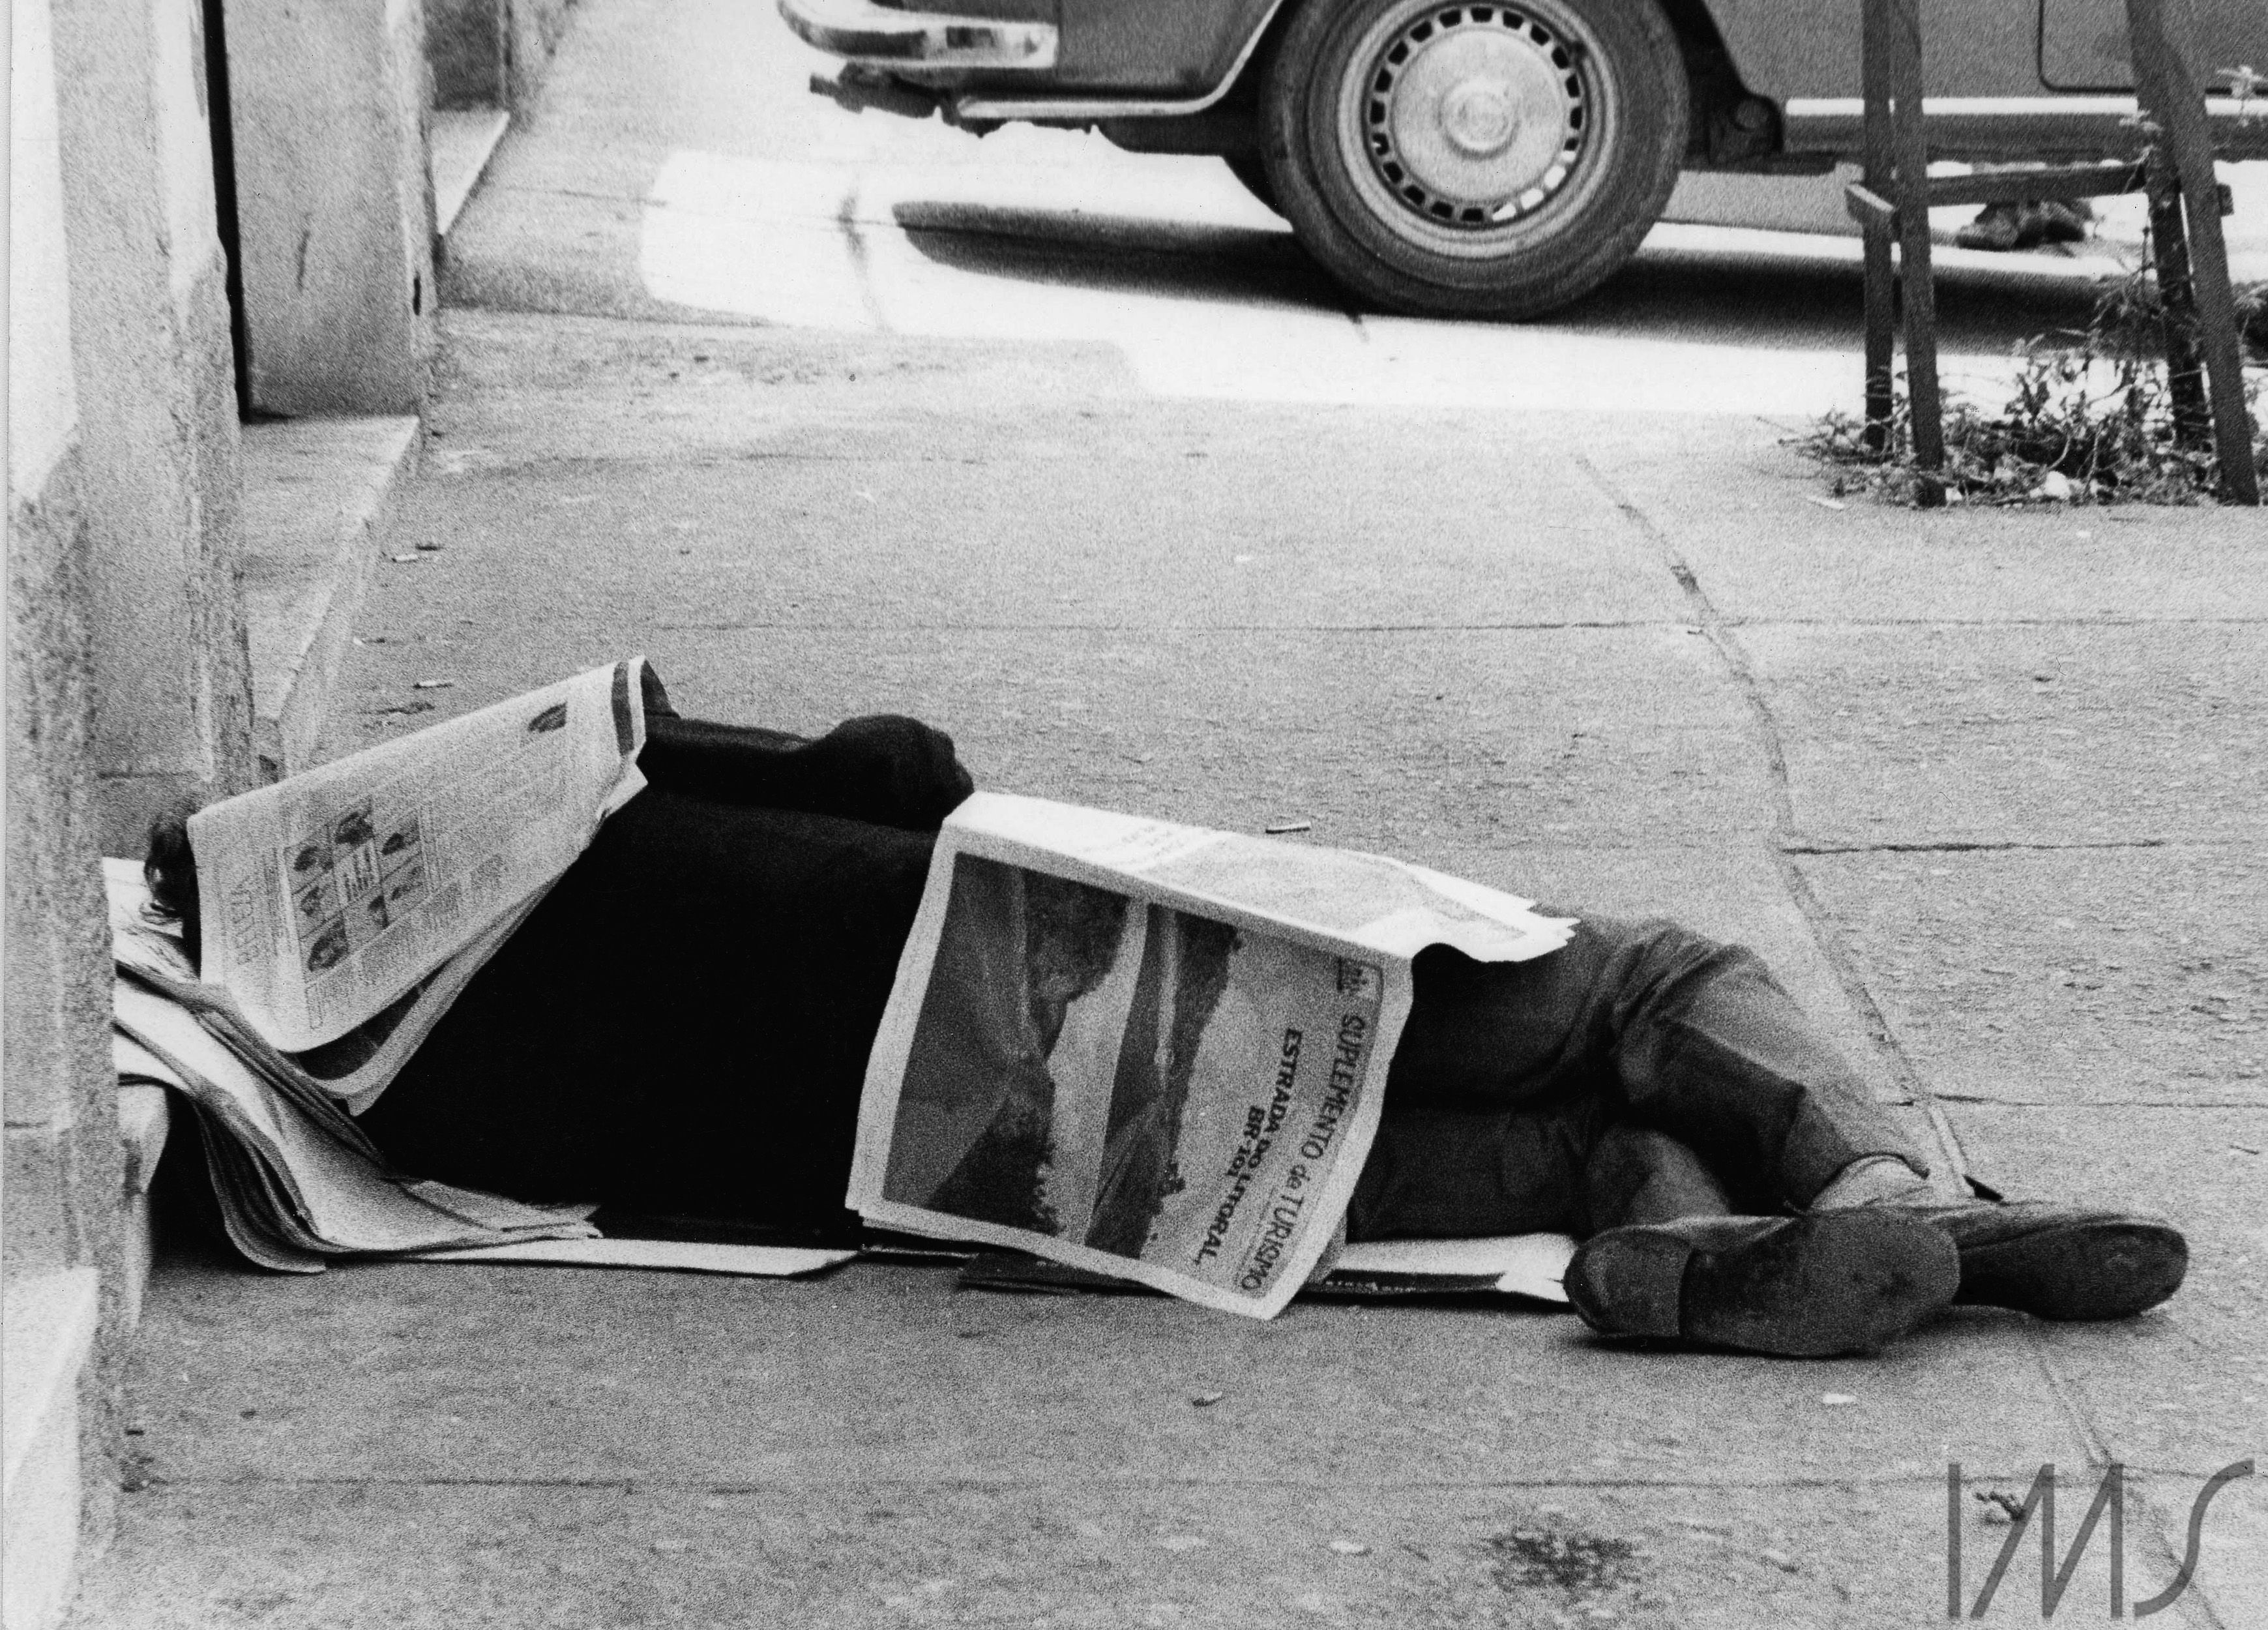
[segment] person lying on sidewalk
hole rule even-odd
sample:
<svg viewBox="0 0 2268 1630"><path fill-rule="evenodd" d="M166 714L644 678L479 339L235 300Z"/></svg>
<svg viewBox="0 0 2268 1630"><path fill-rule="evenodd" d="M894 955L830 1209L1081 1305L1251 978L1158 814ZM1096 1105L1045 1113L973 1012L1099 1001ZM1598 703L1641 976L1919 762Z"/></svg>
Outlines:
<svg viewBox="0 0 2268 1630"><path fill-rule="evenodd" d="M1999 1306L2055 1319L2124 1318L2171 1296L2187 1267L2184 1237L2166 1221L2113 1209L1944 1196L1926 1183L1927 1164L1753 955L1668 923L1585 918L1565 947L1530 962L1489 965L1438 946L1416 958L1414 1003L1388 1077L1381 1123L1348 1213L1350 1238L1466 1237L1557 1229L1583 1240L1565 1280L1576 1311L1596 1331L1795 1356L1875 1350L1956 1302ZM360 1123L400 1169L530 1200L593 1200L622 1210L831 1235L857 1225L843 1208L865 1067L944 818L974 787L946 734L905 718L858 718L816 740L678 718L654 684L641 767L650 785L615 815L514 935L478 973ZM147 869L154 896L197 955L198 897L182 815L154 830Z"/></svg>

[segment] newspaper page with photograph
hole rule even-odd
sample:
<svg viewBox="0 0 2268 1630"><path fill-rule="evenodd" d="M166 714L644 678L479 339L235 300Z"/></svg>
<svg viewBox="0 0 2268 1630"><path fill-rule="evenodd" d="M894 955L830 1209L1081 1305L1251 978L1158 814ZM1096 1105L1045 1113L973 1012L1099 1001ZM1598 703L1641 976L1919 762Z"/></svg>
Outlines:
<svg viewBox="0 0 2268 1630"><path fill-rule="evenodd" d="M524 912L585 849L602 821L644 786L635 761L645 738L641 659L632 657L209 807L188 822L204 900L202 975L259 1040L285 1053L306 1055L377 1020L387 1035L346 1049L345 1060L312 1059L342 1097L371 1095L340 1084L394 1039L428 981L461 952L492 950L517 913ZM460 984L479 958L456 964Z"/></svg>
<svg viewBox="0 0 2268 1630"><path fill-rule="evenodd" d="M1256 1317L1273 1317L1300 1288L1330 1246L1374 1133L1385 1076L1411 1000L1410 958L1429 944L1448 943L1483 961L1522 961L1563 946L1572 924L1536 915L1530 902L1383 857L1253 837L1023 798L977 793L948 818L868 1068L848 1204L880 1226L1011 1248Z"/></svg>

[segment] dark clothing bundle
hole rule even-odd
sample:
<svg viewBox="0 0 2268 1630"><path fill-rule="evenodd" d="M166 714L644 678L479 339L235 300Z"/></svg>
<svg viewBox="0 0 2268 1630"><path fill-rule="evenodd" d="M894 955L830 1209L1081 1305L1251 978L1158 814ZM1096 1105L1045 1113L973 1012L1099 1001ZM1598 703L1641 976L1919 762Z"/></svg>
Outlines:
<svg viewBox="0 0 2268 1630"><path fill-rule="evenodd" d="M625 806L466 990L362 1123L393 1162L422 1175L534 1200L594 1200L620 1211L830 1235L852 1226L843 1206L866 1060L924 884L935 830L972 785L943 734L904 719L854 719L818 741L681 719L651 707L645 791ZM1391 1070L1382 1124L1350 1216L1355 1237L1460 1236L1557 1228L1584 1235L1628 1221L1806 1203L1850 1161L1875 1153L1920 1162L1755 958L1666 924L1587 920L1565 948L1525 964L1482 965L1443 947L1418 957L1415 1003Z"/></svg>
<svg viewBox="0 0 2268 1630"><path fill-rule="evenodd" d="M639 763L650 785L607 822L591 845L460 996L361 1124L401 1169L511 1195L596 1201L615 1209L830 1231L845 1225L843 1201L865 1062L922 891L936 827L972 786L943 735L904 719L855 720L817 741L675 719L649 704L649 739Z"/></svg>

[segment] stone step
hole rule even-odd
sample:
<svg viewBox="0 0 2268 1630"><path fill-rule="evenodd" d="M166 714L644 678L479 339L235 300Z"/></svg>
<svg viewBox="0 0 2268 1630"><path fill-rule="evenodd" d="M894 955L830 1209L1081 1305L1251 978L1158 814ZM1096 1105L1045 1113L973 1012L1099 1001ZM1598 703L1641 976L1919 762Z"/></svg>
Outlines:
<svg viewBox="0 0 2268 1630"><path fill-rule="evenodd" d="M421 446L420 421L413 417L338 417L247 424L243 431L245 594L254 697L254 744L265 774L277 778L309 767L319 743L338 665L350 638L352 622L380 549L390 500L414 471Z"/></svg>
<svg viewBox="0 0 2268 1630"><path fill-rule="evenodd" d="M145 1081L122 1081L119 1090L119 1114L123 1154L123 1194L122 1283L127 1326L137 1324L154 1254L154 1228L150 1190L170 1131L170 1103L166 1088Z"/></svg>
<svg viewBox="0 0 2268 1630"><path fill-rule="evenodd" d="M480 181L490 160L512 122L510 112L498 107L436 111L431 116L429 142L429 160L435 198L437 236L445 239Z"/></svg>
<svg viewBox="0 0 2268 1630"><path fill-rule="evenodd" d="M0 1621L10 1630L45 1630L57 1622L73 1586L81 1509L78 1390L98 1318L97 1273L89 1267L11 1280L4 1294L4 1530L0 1545Z"/></svg>

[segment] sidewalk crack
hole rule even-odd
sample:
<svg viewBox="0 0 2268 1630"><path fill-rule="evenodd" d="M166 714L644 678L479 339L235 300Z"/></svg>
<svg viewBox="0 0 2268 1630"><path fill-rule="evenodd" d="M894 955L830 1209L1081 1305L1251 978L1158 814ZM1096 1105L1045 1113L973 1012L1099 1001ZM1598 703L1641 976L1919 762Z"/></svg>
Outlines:
<svg viewBox="0 0 2268 1630"><path fill-rule="evenodd" d="M1716 606L1691 566L1651 517L1581 452L1571 455L1575 465L1651 548L1683 591L1696 624L1722 660L1754 721L1772 800L1772 862L1848 1002L1859 1014L1896 1087L1923 1110L1949 1176L1957 1183L1966 1176L1967 1163L1954 1129L1935 1095L1901 1045L1883 1010L1833 928L1823 906L1797 864L1798 838L1783 734L1751 659L1738 639L1734 625Z"/></svg>
<svg viewBox="0 0 2268 1630"><path fill-rule="evenodd" d="M2090 1471L2099 1473L2117 1460L2116 1451L2086 1405L2080 1385L2058 1367L2051 1344L2040 1326L2029 1327L2025 1337L2057 1408L2084 1447ZM2140 1501L2144 1519L2140 1525L2170 1575L2182 1567L2181 1554L2173 1541L2169 1516L2161 1505L2145 1494ZM2210 1598L2191 1579L2183 1599L2193 1612L2201 1614L2211 1630L2226 1630L2226 1624Z"/></svg>
<svg viewBox="0 0 2268 1630"><path fill-rule="evenodd" d="M2207 1111L2257 1110L2264 1106L2258 1098L2220 1099L2183 1099L2163 1098L2078 1100L2004 1097L1980 1094L1942 1093L1937 1095L1940 1103L1970 1104L1996 1109L2041 1109L2058 1110L2150 1109L2184 1111Z"/></svg>

